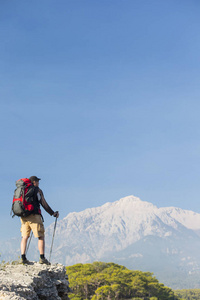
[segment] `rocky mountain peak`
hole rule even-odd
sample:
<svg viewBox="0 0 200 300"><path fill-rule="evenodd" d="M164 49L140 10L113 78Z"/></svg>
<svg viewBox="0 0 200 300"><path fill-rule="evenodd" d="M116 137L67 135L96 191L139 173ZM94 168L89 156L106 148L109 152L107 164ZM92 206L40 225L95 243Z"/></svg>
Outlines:
<svg viewBox="0 0 200 300"><path fill-rule="evenodd" d="M124 197L119 200L118 202L142 202L140 198L132 195L130 195L125 197Z"/></svg>

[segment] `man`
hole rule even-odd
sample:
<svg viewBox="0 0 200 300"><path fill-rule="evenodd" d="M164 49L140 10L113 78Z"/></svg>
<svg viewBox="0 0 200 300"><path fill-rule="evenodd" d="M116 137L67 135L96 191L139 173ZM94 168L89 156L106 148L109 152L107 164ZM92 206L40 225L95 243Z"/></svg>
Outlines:
<svg viewBox="0 0 200 300"><path fill-rule="evenodd" d="M54 212L48 204L45 199L42 191L39 187L39 180L42 180L36 176L32 176L28 179L30 179L35 188L34 191L33 199L34 211L29 216L25 217L21 217L21 231L22 235L21 246L21 259L23 264L28 264L29 262L26 257L26 252L27 242L30 235L31 230L32 230L35 237L38 238L38 247L40 255L39 263L41 264L45 264L49 265L50 263L45 257L45 241L44 232L45 232L42 218L40 208L40 203L42 206L46 211L48 213L52 216L52 215L57 218L59 217L59 213L58 211Z"/></svg>

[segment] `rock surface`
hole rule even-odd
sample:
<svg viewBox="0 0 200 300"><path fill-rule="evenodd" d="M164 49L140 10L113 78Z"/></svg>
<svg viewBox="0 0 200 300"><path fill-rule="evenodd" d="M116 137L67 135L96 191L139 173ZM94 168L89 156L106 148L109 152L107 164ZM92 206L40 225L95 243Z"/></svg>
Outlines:
<svg viewBox="0 0 200 300"><path fill-rule="evenodd" d="M0 267L0 300L8 300L6 299L21 300L25 299L28 300L36 300L40 299L57 300L61 299L64 300L68 300L68 293L70 290L69 285L68 278L66 274L66 270L64 266L59 264L50 265L50 266L45 265L41 265L38 263L33 262L29 265L25 265L19 264L14 265L10 264L6 265Z"/></svg>

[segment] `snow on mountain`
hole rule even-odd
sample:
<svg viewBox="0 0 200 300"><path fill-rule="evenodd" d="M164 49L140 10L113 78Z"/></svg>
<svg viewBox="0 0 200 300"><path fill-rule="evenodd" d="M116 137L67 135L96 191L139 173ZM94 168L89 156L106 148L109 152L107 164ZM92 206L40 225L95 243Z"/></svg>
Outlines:
<svg viewBox="0 0 200 300"><path fill-rule="evenodd" d="M184 226L188 228L189 229L196 230L200 230L200 214L193 212L194 211L185 210L178 208L172 207L168 207L170 208L160 208L159 211L165 213L163 214L167 214L167 213L173 218Z"/></svg>

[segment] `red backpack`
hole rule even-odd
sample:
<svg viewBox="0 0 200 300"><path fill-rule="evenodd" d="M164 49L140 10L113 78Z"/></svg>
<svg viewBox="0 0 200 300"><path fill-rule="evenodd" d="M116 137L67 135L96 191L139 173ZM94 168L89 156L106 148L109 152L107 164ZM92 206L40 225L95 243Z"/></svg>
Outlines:
<svg viewBox="0 0 200 300"><path fill-rule="evenodd" d="M24 178L17 180L16 183L17 188L15 189L14 194L12 206L13 216L17 215L17 216L21 217L25 217L31 214L34 210L34 200L33 195L34 197L35 188L34 186L28 178Z"/></svg>

